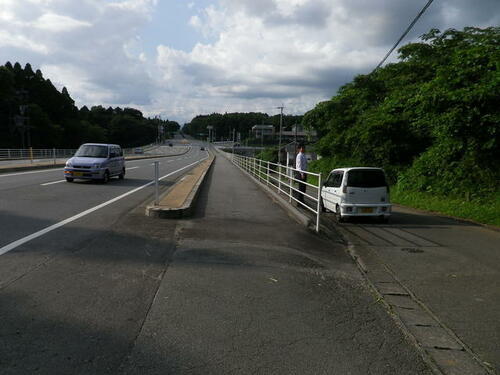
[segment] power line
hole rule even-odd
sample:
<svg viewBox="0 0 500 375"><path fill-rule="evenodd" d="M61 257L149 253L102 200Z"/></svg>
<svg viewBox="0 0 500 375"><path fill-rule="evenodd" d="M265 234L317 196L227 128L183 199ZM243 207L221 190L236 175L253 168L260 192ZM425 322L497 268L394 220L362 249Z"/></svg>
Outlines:
<svg viewBox="0 0 500 375"><path fill-rule="evenodd" d="M372 72L378 69L383 64L393 51L399 44L412 28L418 20L423 14L433 1L434 0L428 0L427 4L426 4L407 28L400 38L397 41L394 45L384 57L382 60L376 67Z"/></svg>

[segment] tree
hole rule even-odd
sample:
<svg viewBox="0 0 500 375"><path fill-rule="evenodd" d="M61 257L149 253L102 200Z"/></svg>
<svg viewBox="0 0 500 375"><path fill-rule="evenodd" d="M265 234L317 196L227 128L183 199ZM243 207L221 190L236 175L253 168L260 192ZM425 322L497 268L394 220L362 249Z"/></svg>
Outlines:
<svg viewBox="0 0 500 375"><path fill-rule="evenodd" d="M500 110L498 99L500 95L500 76L498 71L500 58L500 28L494 27L483 29L468 27L461 31L451 29L444 32L434 29L422 36L422 42L407 44L399 49L399 62L385 66L368 75L357 76L353 81L343 86L331 100L319 104L304 116L303 126L316 129L321 138L316 149L324 156L332 158L338 162L355 159L363 164L384 166L394 178L398 177L402 188L445 193L471 191L493 192L497 190L500 179L500 146L499 142Z"/></svg>

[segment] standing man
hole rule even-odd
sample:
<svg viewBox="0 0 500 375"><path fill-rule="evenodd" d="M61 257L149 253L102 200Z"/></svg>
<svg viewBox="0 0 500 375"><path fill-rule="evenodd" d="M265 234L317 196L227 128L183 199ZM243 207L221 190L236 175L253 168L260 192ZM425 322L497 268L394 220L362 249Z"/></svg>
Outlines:
<svg viewBox="0 0 500 375"><path fill-rule="evenodd" d="M305 155L305 144L299 144L298 149L299 152L296 157L296 179L300 180L299 185L298 183L298 188L300 192L297 197L297 200L302 203L298 203L298 207L305 207L301 204L306 204L304 203L304 194L306 190L306 186L305 182L307 181L307 173L303 173L307 171L307 159Z"/></svg>

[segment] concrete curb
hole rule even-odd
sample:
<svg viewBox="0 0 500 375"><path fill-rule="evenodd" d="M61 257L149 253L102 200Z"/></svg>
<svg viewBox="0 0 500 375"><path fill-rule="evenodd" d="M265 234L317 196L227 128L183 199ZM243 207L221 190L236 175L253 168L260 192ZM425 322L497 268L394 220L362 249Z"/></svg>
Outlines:
<svg viewBox="0 0 500 375"><path fill-rule="evenodd" d="M146 216L167 219L177 219L190 217L194 214L195 206L199 193L207 175L215 160L215 156L213 156L209 159L209 163L195 183L192 187L186 199L183 203L181 207L156 206L152 203L146 207ZM162 196L160 200L169 194L175 189L179 187L179 183L183 180L181 179L168 189Z"/></svg>
<svg viewBox="0 0 500 375"><path fill-rule="evenodd" d="M41 164L33 165L29 164L26 166L7 167L5 168L0 167L0 175L3 173L25 171L44 169L53 169L65 167L65 163L50 164L48 163L46 164ZM166 155L147 156L131 157L126 157L124 161L130 161L148 159L158 158L171 157L178 156L186 154L189 150L181 153Z"/></svg>
<svg viewBox="0 0 500 375"><path fill-rule="evenodd" d="M61 168L65 166L66 165L62 163L59 163L55 164L51 164L33 165L21 166L4 168L0 168L0 175L5 172L6 173L13 172L28 171L35 170L48 169L52 169Z"/></svg>

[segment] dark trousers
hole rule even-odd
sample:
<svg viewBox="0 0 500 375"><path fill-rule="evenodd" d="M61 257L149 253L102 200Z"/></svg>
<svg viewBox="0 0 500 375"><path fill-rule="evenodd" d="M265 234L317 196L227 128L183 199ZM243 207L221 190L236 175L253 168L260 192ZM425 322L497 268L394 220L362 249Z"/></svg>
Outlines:
<svg viewBox="0 0 500 375"><path fill-rule="evenodd" d="M303 175L304 177L299 173L296 178L302 182L299 182L298 185L298 190L302 193L297 193L297 198L300 202L305 203L304 200L304 194L306 191L306 184L303 182L307 182L307 175L305 174Z"/></svg>

